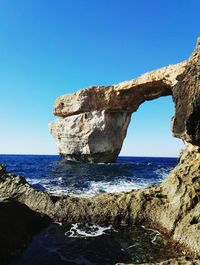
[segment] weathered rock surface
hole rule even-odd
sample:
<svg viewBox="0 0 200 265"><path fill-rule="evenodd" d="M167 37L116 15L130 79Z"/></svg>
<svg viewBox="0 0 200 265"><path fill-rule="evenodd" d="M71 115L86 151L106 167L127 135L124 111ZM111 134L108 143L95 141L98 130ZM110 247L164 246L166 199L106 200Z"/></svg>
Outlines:
<svg viewBox="0 0 200 265"><path fill-rule="evenodd" d="M173 96L175 104L176 109L175 116L173 124L173 132L175 136L181 138L185 141L192 143L194 145L200 146L200 38L197 44L197 48L189 59L187 63L185 71L178 77L178 82L173 89Z"/></svg>
<svg viewBox="0 0 200 265"><path fill-rule="evenodd" d="M179 258L171 259L164 261L156 263L144 263L140 265L198 265L200 264L200 260L198 259L186 257L181 257ZM123 263L118 263L115 265L126 265ZM128 265L134 265L132 264L125 264Z"/></svg>
<svg viewBox="0 0 200 265"><path fill-rule="evenodd" d="M55 139L59 153L68 159L89 162L112 162L116 160L122 146L131 117L132 112L135 112L144 101L158 98L162 96L172 95L172 90L177 82L176 77L185 71L186 62L166 67L147 73L134 80L123 82L116 85L104 87L91 87L79 91L75 93L62 96L57 99L54 108L54 114L62 118L51 123L49 126L51 133Z"/></svg>
<svg viewBox="0 0 200 265"><path fill-rule="evenodd" d="M144 74L137 78L130 81L126 81L115 85L107 86L94 86L84 89L72 94L67 94L63 96L58 97L55 103L54 110L54 115L61 117L65 117L73 115L92 111L96 110L100 111L104 110L112 112L133 112L137 110L140 104L147 100L150 100L158 98L162 96L172 95L172 89L177 82L177 76L181 74L184 70L187 62L182 62L182 63L161 68Z"/></svg>
<svg viewBox="0 0 200 265"><path fill-rule="evenodd" d="M121 149L131 117L131 114L136 111L141 104L147 100L152 100L163 96L172 95L175 105L175 116L173 120L173 134L187 142L200 146L200 122L199 118L200 114L200 41L198 41L197 47L192 55L188 60L178 64L162 68L145 74L133 80L110 86L90 87L79 91L75 93L62 96L56 100L54 110L54 115L59 116L59 120L52 122L49 126L51 132L56 141L58 150L60 154L68 159L89 162L111 162L115 161Z"/></svg>
<svg viewBox="0 0 200 265"><path fill-rule="evenodd" d="M179 163L162 184L148 188L125 193L107 194L99 195L91 199L66 196L56 197L44 192L33 189L24 178L7 173L4 167L0 165L0 196L10 198L17 203L23 204L34 212L45 214L51 219L69 223L79 222L99 224L143 224L165 232L176 242L180 243L192 252L193 256L165 261L155 264L166 265L190 264L198 265L200 258L200 136L200 103L199 99L200 93L200 43L198 43L197 48L187 62L152 72L132 81L109 87L98 87L86 89L71 95L67 95L58 99L55 108L55 114L62 117L49 126L56 140L60 153L70 159L93 162L106 162L113 161L120 150L130 119L131 113L136 110L142 102L161 96L172 94L175 102L176 111L173 123L173 134L185 141L185 148L181 154Z"/></svg>
<svg viewBox="0 0 200 265"><path fill-rule="evenodd" d="M12 199L0 198L0 265L6 264L22 250L27 244L31 239L33 235L37 233L46 226L47 226L50 220L46 217L29 209L25 204L22 204Z"/></svg>
<svg viewBox="0 0 200 265"><path fill-rule="evenodd" d="M27 206L34 211L45 214L52 219L68 223L81 222L107 225L108 224L118 224L125 223L129 225L136 224L144 224L166 232L176 241L187 247L198 256L200 256L200 148L188 144L182 155L179 163L166 180L161 185L126 193L108 194L99 195L91 199L87 198L73 197L68 196L56 197L44 192L35 190L28 184L24 178L5 173L0 177L0 192L1 196L8 196Z"/></svg>
<svg viewBox="0 0 200 265"><path fill-rule="evenodd" d="M8 264L8 262L18 254L21 250L25 248L32 238L34 234L38 233L40 231L48 225L50 221L50 218L38 212L31 210L26 204L22 204L15 199L14 196L3 196L3 193L0 192L0 265ZM7 175L6 171L4 166L0 165L0 178Z"/></svg>
<svg viewBox="0 0 200 265"><path fill-rule="evenodd" d="M75 115L71 116L61 119L55 121L51 123L51 132L56 140L58 149L60 154L64 157L70 160L75 160L87 162L114 162L116 159L121 149L123 141L126 135L126 131L131 118L131 112L107 112L104 110L101 111L93 111L85 113Z"/></svg>

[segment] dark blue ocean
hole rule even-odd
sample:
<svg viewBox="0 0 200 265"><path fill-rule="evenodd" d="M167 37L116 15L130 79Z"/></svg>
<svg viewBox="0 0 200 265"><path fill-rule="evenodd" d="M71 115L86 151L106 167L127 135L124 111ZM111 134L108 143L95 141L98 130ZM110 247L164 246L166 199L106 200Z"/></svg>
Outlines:
<svg viewBox="0 0 200 265"><path fill-rule="evenodd" d="M177 164L177 158L130 157L119 157L116 163L108 164L86 164L62 160L59 156L41 155L0 155L0 163L6 164L9 172L19 175L24 176L31 185L38 189L59 195L64 194L74 194L84 196L92 196L98 193L128 191L148 186L156 183L160 183L167 175L171 169Z"/></svg>
<svg viewBox="0 0 200 265"><path fill-rule="evenodd" d="M39 234L34 236L31 242L23 252L11 261L10 265L103 265L113 265L119 262L132 263L156 262L175 257L180 255L167 239L157 231L141 226L124 226L112 227L114 226L103 227L92 224L84 224L76 223L69 226L59 223L53 223ZM65 161L58 156L40 155L0 155L0 163L6 164L8 171L17 175L24 176L29 183L37 189L47 191L56 195L66 194L90 197L98 193L128 191L161 182L167 175L177 162L176 158L125 157L119 157L116 163L108 164L87 164Z"/></svg>

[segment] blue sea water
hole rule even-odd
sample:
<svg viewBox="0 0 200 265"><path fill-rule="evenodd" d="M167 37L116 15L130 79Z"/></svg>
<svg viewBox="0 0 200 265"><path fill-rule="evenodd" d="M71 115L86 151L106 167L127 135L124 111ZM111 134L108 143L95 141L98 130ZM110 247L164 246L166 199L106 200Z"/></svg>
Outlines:
<svg viewBox="0 0 200 265"><path fill-rule="evenodd" d="M70 195L74 194L80 196L92 196L99 193L108 192L116 192L127 191L144 187L161 182L166 177L169 172L177 163L177 158L140 157L119 157L116 163L106 164L86 164L63 160L59 156L43 155L0 155L0 163L6 164L9 172L19 175L24 176L29 183L36 188L45 191L47 191L56 195Z"/></svg>
<svg viewBox="0 0 200 265"><path fill-rule="evenodd" d="M63 224L53 223L39 234L34 236L31 242L23 252L11 261L10 265L103 265L113 265L119 262L133 263L156 262L175 257L180 255L167 239L157 231L141 226L124 226L112 227L111 225L107 227L103 227L92 224L81 224L77 223L70 226ZM88 164L72 162L61 159L59 156L39 155L0 155L0 163L6 164L8 171L17 175L24 176L29 183L37 189L46 191L58 195L65 194L90 197L98 193L128 191L149 186L153 184L160 183L177 163L177 158L126 157L119 157L116 163L108 164Z"/></svg>

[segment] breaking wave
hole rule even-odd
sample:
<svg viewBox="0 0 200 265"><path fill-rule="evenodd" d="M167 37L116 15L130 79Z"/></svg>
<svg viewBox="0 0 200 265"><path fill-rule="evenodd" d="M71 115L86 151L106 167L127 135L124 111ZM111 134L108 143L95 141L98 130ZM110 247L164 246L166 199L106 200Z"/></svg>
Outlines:
<svg viewBox="0 0 200 265"><path fill-rule="evenodd" d="M49 192L55 195L71 195L89 197L102 193L124 192L128 192L132 190L148 187L148 186L162 182L169 172L177 163L177 158L167 158L119 157L117 163L105 164L87 164L71 162L59 159L59 156L50 156L6 155L0 155L0 163L6 163L9 172L24 176L29 183L35 188L40 190Z"/></svg>

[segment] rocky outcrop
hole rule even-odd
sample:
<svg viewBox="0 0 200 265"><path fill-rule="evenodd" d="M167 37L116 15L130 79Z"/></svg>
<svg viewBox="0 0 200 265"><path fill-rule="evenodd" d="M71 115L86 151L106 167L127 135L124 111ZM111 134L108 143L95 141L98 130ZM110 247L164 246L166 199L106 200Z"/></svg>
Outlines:
<svg viewBox="0 0 200 265"><path fill-rule="evenodd" d="M187 257L182 257L178 258L170 259L168 260L156 263L145 263L139 265L200 265L200 260L198 259ZM126 265L123 263L118 263L115 265ZM125 264L128 265L134 265L132 264Z"/></svg>
<svg viewBox="0 0 200 265"><path fill-rule="evenodd" d="M7 263L24 249L31 240L34 235L39 232L47 226L50 222L50 218L47 216L38 212L32 210L25 204L20 202L16 199L17 191L15 191L16 195L12 194L13 195L6 194L9 196L4 196L4 192L0 192L0 264L3 265ZM2 182L5 176L11 177L13 175L7 173L4 166L0 164L0 182Z"/></svg>
<svg viewBox="0 0 200 265"><path fill-rule="evenodd" d="M178 82L173 89L173 96L175 104L176 110L173 125L173 130L174 136L181 138L185 141L196 145L200 146L200 38L197 44L197 48L189 59L187 63L185 71L178 77Z"/></svg>
<svg viewBox="0 0 200 265"><path fill-rule="evenodd" d="M172 95L175 105L175 116L173 120L173 135L200 147L200 121L199 119L200 107L200 42L198 40L197 47L191 57L186 61L179 64L168 66L145 74L133 80L110 86L92 87L84 89L72 94L68 94L60 97L56 100L54 108L54 115L61 117L49 125L50 130L57 143L58 151L62 156L68 159L89 162L111 162L115 161L121 149L127 130L132 115L144 101L158 98L162 96Z"/></svg>
<svg viewBox="0 0 200 265"><path fill-rule="evenodd" d="M120 150L132 112L136 110L142 102L161 96L172 94L175 104L176 110L173 122L173 134L185 141L185 148L182 152L178 164L162 184L144 189L131 191L126 193L106 194L99 195L91 199L85 198L65 196L57 197L41 191L36 190L29 185L23 177L8 174L3 166L0 166L0 196L8 197L18 203L25 205L31 211L48 216L48 218L70 224L76 222L100 224L126 224L130 225L141 224L152 227L167 233L174 240L186 248L191 257L183 257L161 262L160 265L199 264L200 254L200 132L200 82L200 43L198 43L197 48L187 62L152 72L132 81L109 87L98 87L82 90L74 94L64 96L58 99L55 106L55 115L61 116L59 120L53 122L50 126L51 131L56 139L60 154L70 159L94 162L104 162L113 161Z"/></svg>
<svg viewBox="0 0 200 265"><path fill-rule="evenodd" d="M75 93L62 96L57 99L54 108L54 115L61 117L49 125L50 130L57 143L58 152L67 159L88 162L112 162L116 160L122 146L132 114L144 101L158 98L162 96L172 95L172 88L176 85L177 81L176 77L185 71L186 62L166 67L145 74L136 79L111 86L103 87L91 87L79 91Z"/></svg>
<svg viewBox="0 0 200 265"><path fill-rule="evenodd" d="M37 233L47 226L49 222L49 218L45 217L38 213L31 210L24 204L19 203L15 200L6 198L0 198L0 265L6 264L14 257L24 248L31 239L33 235Z"/></svg>
<svg viewBox="0 0 200 265"><path fill-rule="evenodd" d="M92 162L96 163L103 162L114 162L120 151L126 134L127 128L131 118L131 112L107 112L104 110L101 111L93 111L85 113L73 115L65 118L57 120L51 123L50 127L52 134L56 140L59 153L64 157L70 160L74 160L86 162Z"/></svg>
<svg viewBox="0 0 200 265"><path fill-rule="evenodd" d="M85 198L66 196L56 197L44 192L35 190L28 184L24 178L5 173L0 177L0 194L7 197L8 196L27 206L32 210L46 215L51 219L64 222L70 224L76 222L90 223L106 225L113 224L117 225L126 223L127 225L140 224L155 227L168 234L176 241L187 247L198 256L200 256L200 157L200 149L189 144L183 152L179 163L169 176L161 185L125 193L108 194L104 194L91 198Z"/></svg>
<svg viewBox="0 0 200 265"><path fill-rule="evenodd" d="M184 70L187 62L182 62L182 63L174 65L167 66L160 69L145 73L139 77L130 81L126 81L115 85L107 86L94 86L84 89L72 94L67 94L63 96L58 97L55 103L54 110L54 115L64 118L70 116L78 114L85 113L93 111L100 111L104 110L110 112L133 112L137 110L140 104L147 100L150 100L158 98L162 96L172 95L172 89L177 82L177 76L181 74Z"/></svg>

